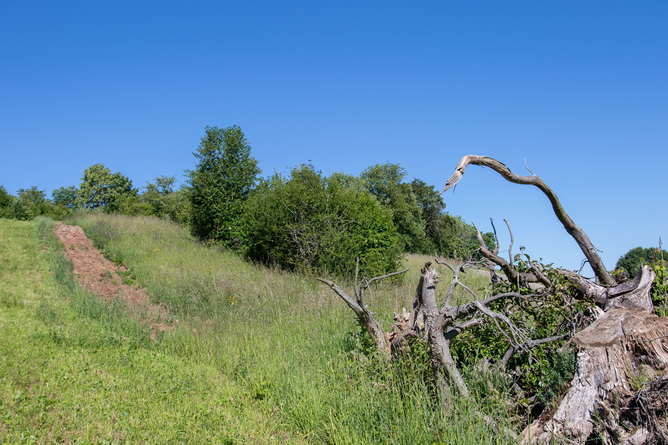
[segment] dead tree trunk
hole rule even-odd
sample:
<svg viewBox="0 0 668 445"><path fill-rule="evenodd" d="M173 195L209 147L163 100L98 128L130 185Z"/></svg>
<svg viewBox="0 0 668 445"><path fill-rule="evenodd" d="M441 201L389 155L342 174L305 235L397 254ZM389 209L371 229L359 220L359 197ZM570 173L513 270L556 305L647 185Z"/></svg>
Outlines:
<svg viewBox="0 0 668 445"><path fill-rule="evenodd" d="M588 327L575 335L573 339L578 348L577 371L568 391L552 416L539 418L523 432L524 442L550 443L555 439L565 438L575 443L584 443L588 438L601 437L605 443L622 443L633 444L656 443L657 435L665 433L650 431L650 419L633 424L620 424L620 408L624 409L624 401L630 399L639 389L640 382L653 380L665 373L668 368L668 320L654 315L649 291L655 274L646 265L636 278L636 288L618 296L609 304L605 313Z"/></svg>

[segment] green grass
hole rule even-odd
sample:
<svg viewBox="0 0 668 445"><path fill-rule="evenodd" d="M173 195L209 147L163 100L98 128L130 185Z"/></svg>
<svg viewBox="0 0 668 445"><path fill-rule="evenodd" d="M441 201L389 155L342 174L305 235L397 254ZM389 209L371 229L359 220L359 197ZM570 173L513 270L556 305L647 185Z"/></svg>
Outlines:
<svg viewBox="0 0 668 445"><path fill-rule="evenodd" d="M138 346L173 360L218 370L218 378L240 391L249 400L265 408L286 429L299 431L310 443L352 444L513 443L511 439L494 432L478 413L483 410L502 424L510 425L501 403L489 403L483 399L467 402L452 396L445 411L435 401L426 357L389 364L377 360L368 352L352 313L338 297L313 277L291 274L248 263L234 255L195 242L183 227L155 219L88 214L75 220L104 252L108 257L125 264L139 283L147 288L154 299L167 305L177 321L178 329L158 337L156 344ZM406 261L411 270L401 283L383 283L373 289L367 300L387 329L391 326L394 311L410 307L420 269L427 257L407 256ZM470 272L464 279L471 286L482 290L487 279ZM342 287L350 289L352 284L337 280ZM448 282L449 272L442 270L444 282ZM448 286L442 285L439 290L442 295Z"/></svg>
<svg viewBox="0 0 668 445"><path fill-rule="evenodd" d="M53 222L44 219L34 222L22 222L0 219L0 443L302 443L302 439L281 424L282 418L272 414L270 403L251 398L246 388L207 360L192 360L183 354L174 354L173 349L188 335L183 329L173 336L173 342L151 343L149 329L127 313L121 305L108 307L75 284L70 267L53 232Z"/></svg>

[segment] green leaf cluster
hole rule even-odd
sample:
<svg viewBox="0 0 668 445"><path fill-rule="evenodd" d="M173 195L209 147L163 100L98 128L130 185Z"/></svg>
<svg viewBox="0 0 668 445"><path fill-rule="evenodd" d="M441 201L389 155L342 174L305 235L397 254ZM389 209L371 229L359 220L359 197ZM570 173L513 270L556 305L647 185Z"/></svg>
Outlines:
<svg viewBox="0 0 668 445"><path fill-rule="evenodd" d="M391 210L393 221L395 225L404 251L414 253L422 251L426 236L425 231L425 223L422 217L422 212L411 184L403 182L407 172L397 164L387 163L372 166L362 172L359 179L369 192L374 195L383 207Z"/></svg>
<svg viewBox="0 0 668 445"><path fill-rule="evenodd" d="M59 205L62 205L70 209L75 209L76 207L77 188L73 184L72 186L64 187L64 186L54 190L52 193L53 202Z"/></svg>
<svg viewBox="0 0 668 445"><path fill-rule="evenodd" d="M244 216L244 247L247 256L254 260L292 270L326 272L342 275L350 275L354 272L356 258L360 257L360 271L367 276L376 276L397 269L401 256L399 239L389 210L382 207L374 196L354 185L356 181L346 181L349 177L338 175L325 177L308 164L292 169L289 180L277 174L262 182L247 203Z"/></svg>
<svg viewBox="0 0 668 445"><path fill-rule="evenodd" d="M458 217L445 213L445 203L437 190L420 179L414 179L411 183L403 182L408 173L397 164L387 163L372 166L362 172L359 178L347 179L357 181L360 186L374 195L382 206L391 211L393 220L399 236L402 250L411 253L436 254L447 257L470 258L479 248L475 229ZM486 244L494 246L493 234L487 233L483 234Z"/></svg>
<svg viewBox="0 0 668 445"><path fill-rule="evenodd" d="M492 293L497 294L512 291L525 295L533 295L528 298L500 299L489 304L489 308L508 317L513 323L533 340L564 335L581 330L592 321L590 309L594 303L575 298L577 291L574 285L553 269L551 265L539 264L543 271L553 283L553 287L539 291L517 286L511 283L501 282L494 287ZM559 397L575 371L575 351L563 345L569 340L565 339L546 343L532 349L529 354L515 353L510 360L507 367L516 383L529 395L536 395L535 402L542 406L548 405ZM472 369L479 365L480 360L485 359L492 363L498 363L509 348L509 331L503 324L488 322L465 331L453 340L452 351L458 362ZM533 260L522 250L522 254L515 255L514 265L517 271L525 271Z"/></svg>

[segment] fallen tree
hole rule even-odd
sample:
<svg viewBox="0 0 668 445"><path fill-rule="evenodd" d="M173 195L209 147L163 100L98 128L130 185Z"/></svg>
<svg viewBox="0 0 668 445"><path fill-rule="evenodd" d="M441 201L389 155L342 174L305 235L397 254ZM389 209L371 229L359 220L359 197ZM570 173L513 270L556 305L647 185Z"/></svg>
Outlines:
<svg viewBox="0 0 668 445"><path fill-rule="evenodd" d="M551 443L555 440L578 444L597 437L605 443L668 443L668 428L666 424L668 385L665 381L668 367L668 319L655 316L650 291L656 274L646 265L632 281L617 284L606 268L585 232L573 222L552 190L537 175L523 176L514 174L503 164L492 158L470 155L462 158L441 193L451 189L462 177L469 164L489 167L511 182L536 186L548 197L557 217L582 250L597 277L595 283L573 272L558 269L546 271L542 265L527 258L519 269L510 254L509 262L498 256L498 242L493 252L487 248L478 230L478 238L483 261L495 278L494 267L499 266L512 288L495 294L479 296L459 280L460 273L474 264L469 262L454 266L439 258L434 262L452 270L453 278L441 302L437 302L436 287L441 276L429 262L422 269L410 312L395 315L395 324L387 333L364 303L364 292L376 281L405 271L369 279L355 280L353 297L330 280L319 278L346 302L366 329L381 355L389 360L408 343L419 337L429 345L432 368L442 404L446 401L453 385L461 396L468 398L471 394L451 352L451 341L465 330L491 322L507 340L508 350L494 366L502 374L513 354L529 354L532 348L572 336L571 341L577 348L577 367L571 383L553 410L547 410L524 429L520 437L524 443ZM597 307L585 322L572 323L572 332L533 339L505 313L491 307L504 300L526 302L557 292L563 282L570 283L574 299L592 302ZM452 298L457 287L469 295L469 303L453 304ZM530 283L540 283L540 294L526 293ZM573 301L564 300L564 305L569 306Z"/></svg>

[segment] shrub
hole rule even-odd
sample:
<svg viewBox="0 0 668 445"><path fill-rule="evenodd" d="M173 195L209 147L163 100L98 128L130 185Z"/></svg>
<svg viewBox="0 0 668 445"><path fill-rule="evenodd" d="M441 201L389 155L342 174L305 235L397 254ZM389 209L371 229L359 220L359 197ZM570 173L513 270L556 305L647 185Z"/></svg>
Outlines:
<svg viewBox="0 0 668 445"><path fill-rule="evenodd" d="M251 259L293 270L328 272L340 275L351 275L355 268L355 259L359 256L361 272L370 277L396 270L400 260L401 251L391 212L381 207L377 200L367 192L355 187L348 187L340 178L340 174L326 179L311 166L305 165L292 170L290 179L286 181L279 174L263 182L247 203L244 218L244 244L246 255Z"/></svg>
<svg viewBox="0 0 668 445"><path fill-rule="evenodd" d="M402 249L407 252L416 253L424 250L424 245L426 241L425 230L425 223L422 218L422 210L413 191L411 184L402 182L406 175L406 171L397 164L386 163L372 166L361 173L360 180L367 190L377 198L381 205L391 211L393 221L403 245Z"/></svg>
<svg viewBox="0 0 668 445"><path fill-rule="evenodd" d="M55 204L64 206L71 209L76 209L76 201L77 191L76 187L72 185L68 187L61 187L57 189L53 190L52 195L53 201Z"/></svg>
<svg viewBox="0 0 668 445"><path fill-rule="evenodd" d="M15 198L7 192L4 186L0 186L0 218L13 218L13 214L12 205Z"/></svg>

